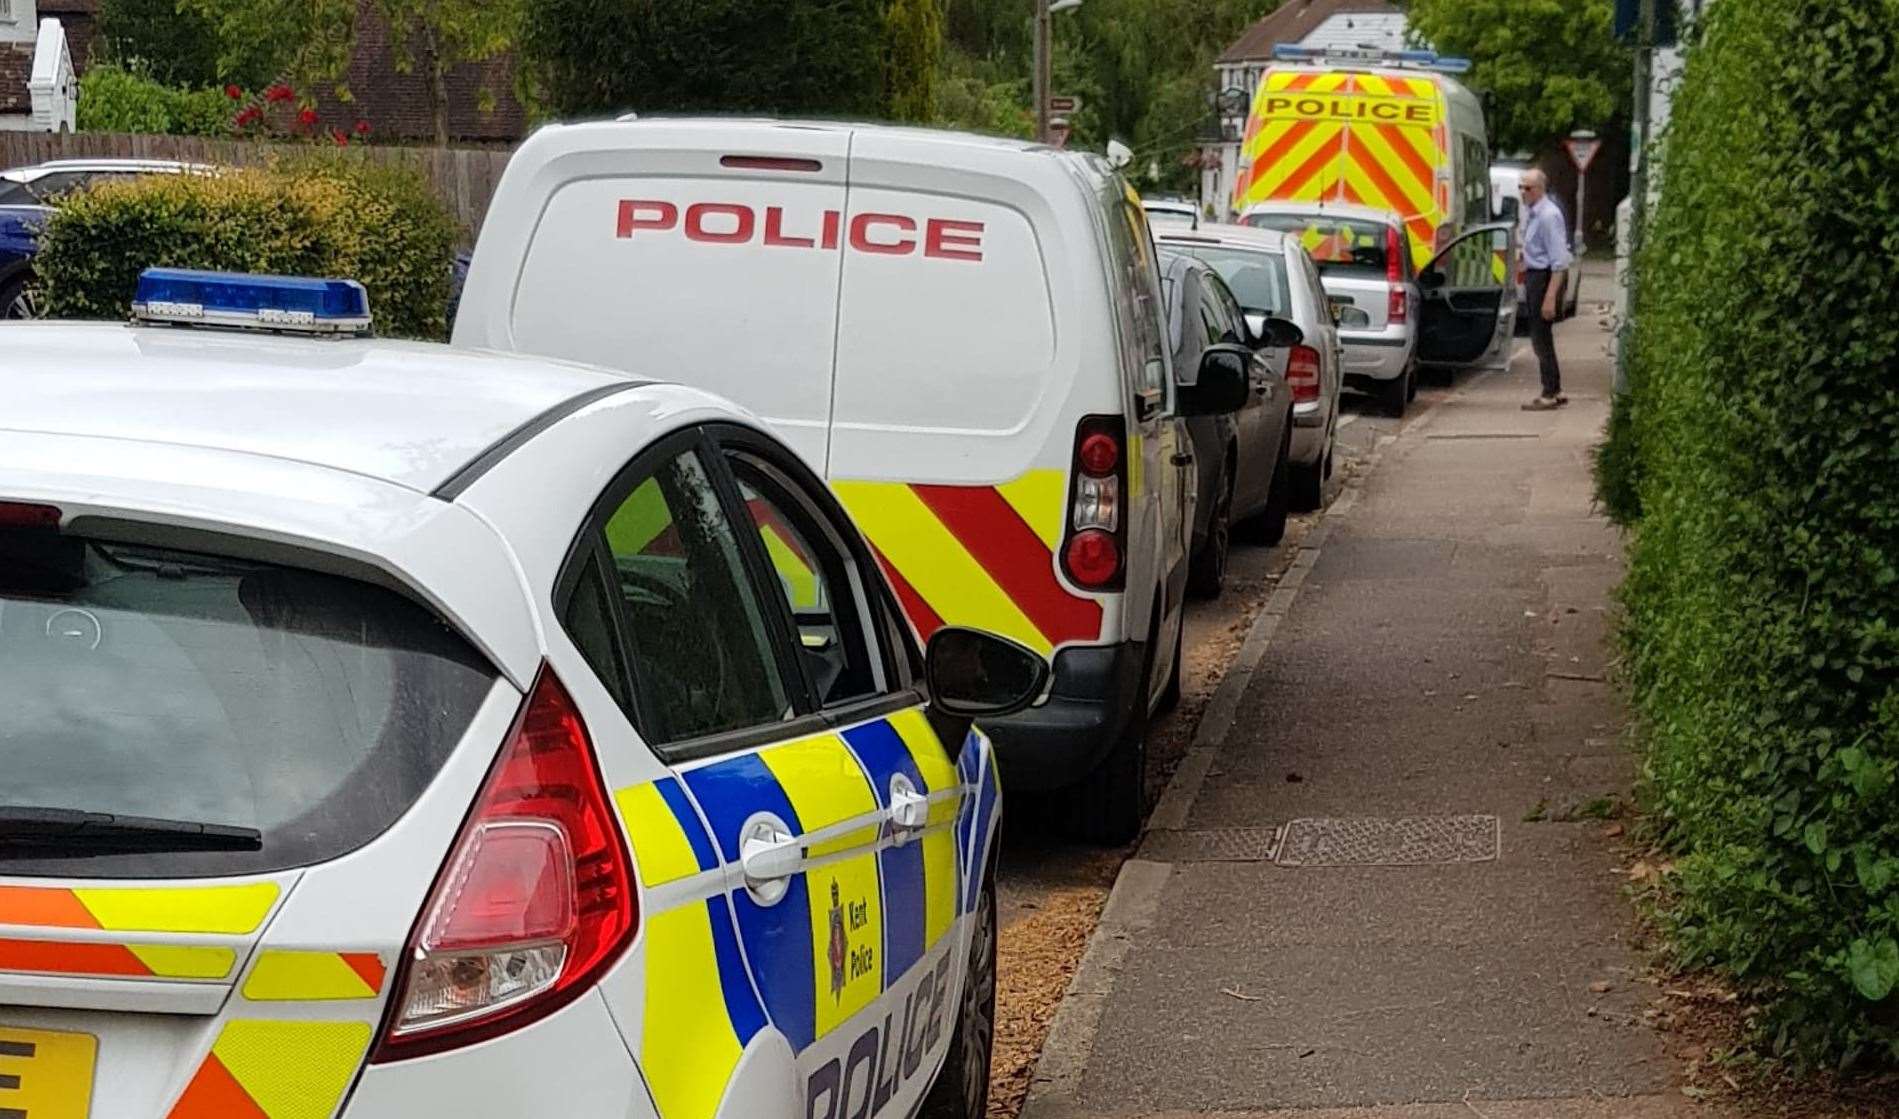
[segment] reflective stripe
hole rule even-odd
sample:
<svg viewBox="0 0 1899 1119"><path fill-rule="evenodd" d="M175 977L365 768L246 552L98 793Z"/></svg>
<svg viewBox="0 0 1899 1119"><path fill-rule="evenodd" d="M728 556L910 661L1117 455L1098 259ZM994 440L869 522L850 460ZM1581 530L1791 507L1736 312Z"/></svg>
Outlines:
<svg viewBox="0 0 1899 1119"><path fill-rule="evenodd" d="M31 926L102 929L107 931L248 934L260 926L279 896L279 888L273 881L231 886L166 888L77 888L0 886L0 924Z"/></svg>
<svg viewBox="0 0 1899 1119"><path fill-rule="evenodd" d="M680 794L676 781L669 777L657 782L621 789L615 795L615 804L627 829L640 879L648 889L710 869L716 863L699 823Z"/></svg>
<svg viewBox="0 0 1899 1119"><path fill-rule="evenodd" d="M242 988L243 997L252 1001L324 1001L374 998L380 993L385 975L384 965L376 953L340 953L325 951L297 951L272 949L261 952Z"/></svg>
<svg viewBox="0 0 1899 1119"><path fill-rule="evenodd" d="M173 979L223 979L235 964L235 950L222 947L132 945L94 942L49 941L0 938L0 971L30 973Z"/></svg>
<svg viewBox="0 0 1899 1119"><path fill-rule="evenodd" d="M169 1113L170 1119L328 1119L333 1115L367 1051L372 1029L370 1023L260 1020L227 1021L197 1072Z"/></svg>
<svg viewBox="0 0 1899 1119"><path fill-rule="evenodd" d="M236 960L236 952L231 948L212 947L140 945L127 945L128 950L144 964L155 977L174 979L222 979L229 975Z"/></svg>
<svg viewBox="0 0 1899 1119"><path fill-rule="evenodd" d="M715 1112L744 1048L728 1011L717 965L712 912L708 906L695 904L647 916L644 923L646 988L640 1063L661 1119L707 1119Z"/></svg>
<svg viewBox="0 0 1899 1119"><path fill-rule="evenodd" d="M1001 484L995 488L1052 552L1060 546L1064 528L1068 497L1067 480L1063 471L1054 469L1030 470L1014 481Z"/></svg>

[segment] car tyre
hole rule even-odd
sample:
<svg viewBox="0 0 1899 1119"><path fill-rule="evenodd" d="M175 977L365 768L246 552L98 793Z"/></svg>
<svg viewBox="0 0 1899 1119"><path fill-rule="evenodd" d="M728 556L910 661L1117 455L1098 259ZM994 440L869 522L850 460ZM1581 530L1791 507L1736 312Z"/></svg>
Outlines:
<svg viewBox="0 0 1899 1119"><path fill-rule="evenodd" d="M1188 589L1195 596L1206 599L1217 599L1222 592L1228 563L1232 535L1231 516L1232 496L1231 457L1222 463L1221 472L1215 485L1216 503L1210 514L1205 539L1190 561Z"/></svg>
<svg viewBox="0 0 1899 1119"><path fill-rule="evenodd" d="M1096 767L1073 791L1069 798L1070 832L1077 840L1101 846L1121 846L1138 837L1143 819L1147 754L1146 736L1150 720L1147 689L1160 630L1159 588L1136 696L1130 697L1133 709L1119 739Z"/></svg>
<svg viewBox="0 0 1899 1119"><path fill-rule="evenodd" d="M1413 394L1412 388L1415 378L1415 367L1408 367L1399 377L1381 383L1376 394L1378 404L1384 413L1393 418L1403 418L1407 405Z"/></svg>
<svg viewBox="0 0 1899 1119"><path fill-rule="evenodd" d="M1180 613L1180 621L1176 638L1169 679L1162 693L1156 714L1170 713L1178 707L1182 693L1182 673L1184 649L1184 630L1185 614L1183 609Z"/></svg>
<svg viewBox="0 0 1899 1119"><path fill-rule="evenodd" d="M34 319L42 317L35 291L30 286L28 276L21 276L0 285L0 320L14 321Z"/></svg>
<svg viewBox="0 0 1899 1119"><path fill-rule="evenodd" d="M1250 543L1270 546L1278 544L1284 536L1288 514L1292 503L1292 472L1289 461L1290 445L1290 429L1283 439L1274 467L1266 509L1240 523L1238 533Z"/></svg>
<svg viewBox="0 0 1899 1119"><path fill-rule="evenodd" d="M993 871L985 875L981 897L971 917L970 951L963 992L954 1033L942 1067L920 1113L920 1119L983 1119L987 1110L993 1054L997 976L997 902Z"/></svg>

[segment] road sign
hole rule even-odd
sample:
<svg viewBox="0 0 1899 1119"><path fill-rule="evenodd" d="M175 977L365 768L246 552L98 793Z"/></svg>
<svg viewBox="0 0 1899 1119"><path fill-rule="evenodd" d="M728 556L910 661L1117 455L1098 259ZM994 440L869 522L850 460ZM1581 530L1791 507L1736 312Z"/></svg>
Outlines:
<svg viewBox="0 0 1899 1119"><path fill-rule="evenodd" d="M1048 99L1048 110L1051 116L1071 116L1079 112L1082 102L1078 96L1066 95L1051 95Z"/></svg>
<svg viewBox="0 0 1899 1119"><path fill-rule="evenodd" d="M1572 137L1564 141L1564 146L1573 164L1579 172L1586 172L1601 148L1601 140L1594 136L1585 138Z"/></svg>

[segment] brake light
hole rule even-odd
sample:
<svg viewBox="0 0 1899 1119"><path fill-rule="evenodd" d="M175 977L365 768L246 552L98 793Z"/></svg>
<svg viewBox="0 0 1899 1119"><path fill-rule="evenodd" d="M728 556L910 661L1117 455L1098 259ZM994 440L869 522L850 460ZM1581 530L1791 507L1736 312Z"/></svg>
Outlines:
<svg viewBox="0 0 1899 1119"><path fill-rule="evenodd" d="M60 523L62 515L61 510L55 506L32 503L0 501L0 528L56 528Z"/></svg>
<svg viewBox="0 0 1899 1119"><path fill-rule="evenodd" d="M433 1053L497 1036L544 1017L586 991L629 944L638 923L630 863L589 739L573 700L549 668L543 668L437 880L403 957L385 1030L371 1061L388 1062Z"/></svg>
<svg viewBox="0 0 1899 1119"><path fill-rule="evenodd" d="M1090 591L1118 590L1123 580L1124 526L1121 511L1126 485L1125 427L1121 417L1092 416L1084 418L1077 429L1068 521L1068 540L1061 553L1063 569L1073 582Z"/></svg>
<svg viewBox="0 0 1899 1119"><path fill-rule="evenodd" d="M1400 233L1396 227L1386 226L1386 256L1387 260L1386 277L1389 282L1395 285L1402 283L1404 278L1402 256L1404 249Z"/></svg>
<svg viewBox="0 0 1899 1119"><path fill-rule="evenodd" d="M1388 294L1388 301L1387 322L1395 324L1407 322L1408 316L1408 298L1406 290L1402 285L1394 284L1389 287Z"/></svg>
<svg viewBox="0 0 1899 1119"><path fill-rule="evenodd" d="M1319 400L1321 384L1321 359L1317 349L1303 345L1296 345L1289 350L1286 377L1295 404L1313 402Z"/></svg>

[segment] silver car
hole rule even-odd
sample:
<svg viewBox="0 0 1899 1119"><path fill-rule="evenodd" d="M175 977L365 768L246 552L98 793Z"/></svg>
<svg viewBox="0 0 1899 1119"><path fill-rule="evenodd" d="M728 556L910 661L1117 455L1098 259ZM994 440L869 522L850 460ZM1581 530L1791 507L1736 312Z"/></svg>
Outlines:
<svg viewBox="0 0 1899 1119"><path fill-rule="evenodd" d="M1289 450L1290 503L1295 510L1314 510L1322 504L1324 483L1332 469L1343 370L1339 331L1335 328L1319 273L1310 257L1293 237L1240 225L1204 224L1192 231L1160 227L1154 232L1162 251L1194 256L1212 266L1235 295L1256 338L1274 342L1265 355L1293 392L1292 427Z"/></svg>
<svg viewBox="0 0 1899 1119"><path fill-rule="evenodd" d="M1305 247L1317 264L1328 296L1339 309L1339 336L1344 350L1345 386L1374 396L1387 414L1401 417L1417 390L1417 328L1421 295L1402 223L1396 215L1375 208L1315 203L1271 202L1249 207L1241 221L1249 226L1282 231Z"/></svg>

